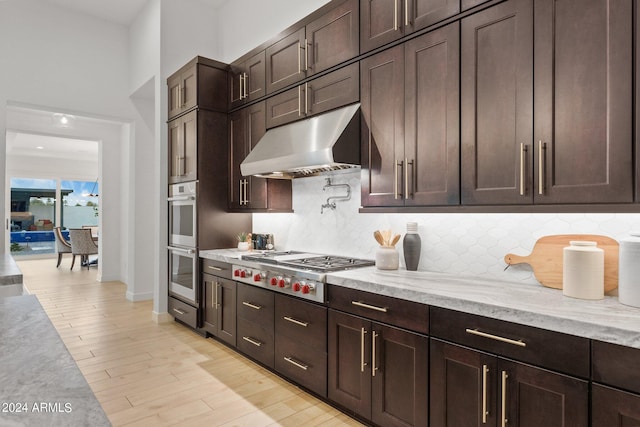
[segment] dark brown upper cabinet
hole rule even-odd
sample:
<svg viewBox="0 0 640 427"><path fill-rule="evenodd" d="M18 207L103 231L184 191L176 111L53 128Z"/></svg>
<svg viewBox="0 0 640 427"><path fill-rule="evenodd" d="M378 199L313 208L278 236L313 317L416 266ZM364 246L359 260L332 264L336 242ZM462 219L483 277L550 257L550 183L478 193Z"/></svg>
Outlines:
<svg viewBox="0 0 640 427"><path fill-rule="evenodd" d="M260 178L251 176L246 177L241 174L240 167L241 163L266 132L265 123L265 102L263 101L233 112L229 116L230 172L229 187L229 210L239 212L292 211L292 189L290 180L280 180Z"/></svg>
<svg viewBox="0 0 640 427"><path fill-rule="evenodd" d="M362 0L360 7L360 38L361 54L401 38L406 35L438 22L454 15L460 11L460 0Z"/></svg>
<svg viewBox="0 0 640 427"><path fill-rule="evenodd" d="M288 90L266 99L266 123L268 129L274 127L308 117L359 101L359 63L354 63L300 85L293 89Z"/></svg>
<svg viewBox="0 0 640 427"><path fill-rule="evenodd" d="M230 109L238 107L249 101L253 101L266 95L265 85L266 81L265 68L265 52L262 51L246 60L238 64L233 64L230 66L229 81L229 92Z"/></svg>
<svg viewBox="0 0 640 427"><path fill-rule="evenodd" d="M628 203L633 201L632 76L632 1L612 2L605 0L569 0L560 2L549 0L536 2L535 14L530 0L509 0L462 20L461 76L462 122L462 203L467 205Z"/></svg>
<svg viewBox="0 0 640 427"><path fill-rule="evenodd" d="M168 123L168 152L169 163L168 167L170 184L181 182L193 181L197 179L198 165L198 111L191 111L191 112L175 119Z"/></svg>
<svg viewBox="0 0 640 427"><path fill-rule="evenodd" d="M458 205L459 201L459 23L452 24L365 59L361 63L362 149L362 207L397 206Z"/></svg>
<svg viewBox="0 0 640 427"><path fill-rule="evenodd" d="M168 118L171 119L188 111L197 106L202 109L207 109L215 111L226 112L227 108L227 100L226 65L203 57L196 57L167 79L168 91Z"/></svg>
<svg viewBox="0 0 640 427"><path fill-rule="evenodd" d="M359 32L358 19L358 0L347 0L342 3L295 32L290 34L266 49L266 90L267 94L295 83L305 78L330 68L356 56L359 50L358 37Z"/></svg>

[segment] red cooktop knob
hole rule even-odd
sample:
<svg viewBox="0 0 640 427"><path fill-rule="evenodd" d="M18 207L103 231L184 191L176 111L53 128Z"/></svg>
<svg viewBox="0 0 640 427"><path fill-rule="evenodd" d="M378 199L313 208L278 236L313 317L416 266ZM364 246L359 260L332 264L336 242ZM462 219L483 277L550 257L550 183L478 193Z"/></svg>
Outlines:
<svg viewBox="0 0 640 427"><path fill-rule="evenodd" d="M278 286L281 288L284 288L286 284L284 279L280 279L278 282Z"/></svg>
<svg viewBox="0 0 640 427"><path fill-rule="evenodd" d="M292 286L292 290L295 292L297 292L301 290L301 286L299 282L295 282Z"/></svg>
<svg viewBox="0 0 640 427"><path fill-rule="evenodd" d="M301 290L303 294L309 294L311 289L310 286L305 284L306 285L302 286L302 288Z"/></svg>
<svg viewBox="0 0 640 427"><path fill-rule="evenodd" d="M262 279L262 275L259 273L258 273L254 275L254 281L256 282L260 282Z"/></svg>
<svg viewBox="0 0 640 427"><path fill-rule="evenodd" d="M241 272L240 270L240 276L241 278L245 278L247 273L246 270L242 270Z"/></svg>
<svg viewBox="0 0 640 427"><path fill-rule="evenodd" d="M240 270L238 269L237 268L234 272L234 276L237 277L241 276L240 275Z"/></svg>
<svg viewBox="0 0 640 427"><path fill-rule="evenodd" d="M270 285L275 286L277 285L277 279L274 277L273 276L270 280Z"/></svg>

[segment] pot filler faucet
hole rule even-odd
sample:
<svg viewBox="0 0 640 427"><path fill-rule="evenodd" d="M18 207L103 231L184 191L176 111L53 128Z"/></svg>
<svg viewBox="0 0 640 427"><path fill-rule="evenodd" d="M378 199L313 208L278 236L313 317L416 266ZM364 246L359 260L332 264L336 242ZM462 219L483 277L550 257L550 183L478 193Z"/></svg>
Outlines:
<svg viewBox="0 0 640 427"><path fill-rule="evenodd" d="M326 183L323 187L323 191L326 191L327 188L331 188L346 187L347 194L344 196L330 196L327 200L325 204L321 205L321 214L323 214L326 207L332 210L336 210L336 205L335 201L345 201L350 200L351 196L351 190L348 184L331 184L331 178L326 178Z"/></svg>

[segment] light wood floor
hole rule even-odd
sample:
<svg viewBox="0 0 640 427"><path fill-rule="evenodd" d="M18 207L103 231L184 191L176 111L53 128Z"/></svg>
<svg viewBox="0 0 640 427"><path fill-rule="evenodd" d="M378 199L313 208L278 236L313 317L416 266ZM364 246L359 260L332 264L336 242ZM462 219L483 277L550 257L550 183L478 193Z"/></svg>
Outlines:
<svg viewBox="0 0 640 427"><path fill-rule="evenodd" d="M18 265L23 272L25 285L31 293L37 296L114 426L275 426L354 426L360 424L212 339L205 339L175 322L157 325L151 319L152 305L151 301L131 303L125 299L125 285L120 282L96 282L96 269L70 269L70 259L66 258L57 270L54 259L19 261Z"/></svg>

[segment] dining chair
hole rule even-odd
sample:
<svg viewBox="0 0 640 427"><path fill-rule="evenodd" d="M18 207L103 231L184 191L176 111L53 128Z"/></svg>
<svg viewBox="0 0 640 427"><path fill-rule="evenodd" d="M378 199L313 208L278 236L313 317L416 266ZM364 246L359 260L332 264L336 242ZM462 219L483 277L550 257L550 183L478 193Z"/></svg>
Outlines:
<svg viewBox="0 0 640 427"><path fill-rule="evenodd" d="M89 255L98 254L98 247L92 237L91 230L87 228L82 229L70 229L69 232L73 256L72 260L71 269L72 270L74 266L76 256L79 255L81 258L81 264L82 266L86 265L89 270L90 264L88 260Z"/></svg>
<svg viewBox="0 0 640 427"><path fill-rule="evenodd" d="M54 233L56 244L56 250L58 255L57 266L56 264L57 269L60 266L62 257L64 253L72 253L72 248L70 243L64 237L61 230L61 227L54 227Z"/></svg>

